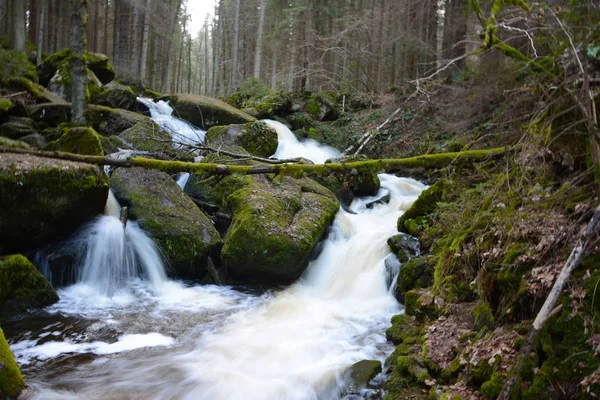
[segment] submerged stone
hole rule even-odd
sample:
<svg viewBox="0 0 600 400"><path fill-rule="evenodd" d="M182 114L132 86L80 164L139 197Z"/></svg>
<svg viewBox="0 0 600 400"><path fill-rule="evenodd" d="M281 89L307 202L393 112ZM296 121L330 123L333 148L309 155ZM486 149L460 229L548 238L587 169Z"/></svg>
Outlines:
<svg viewBox="0 0 600 400"><path fill-rule="evenodd" d="M13 255L4 258L0 258L0 319L26 312L32 309L42 308L58 301L58 295L51 285L28 259L21 255Z"/></svg>
<svg viewBox="0 0 600 400"><path fill-rule="evenodd" d="M179 278L201 278L206 274L208 258L211 254L217 255L222 243L221 238L209 219L181 189L169 175L163 172L134 168L130 169L118 169L111 175L111 185L115 195L123 205L128 207L130 218L138 221L139 225L150 235L164 256L169 269L170 274Z"/></svg>
<svg viewBox="0 0 600 400"><path fill-rule="evenodd" d="M362 389L364 389L373 378L382 371L382 366L380 361L376 360L362 360L352 365L349 369L349 381L346 387L346 394L359 394Z"/></svg>
<svg viewBox="0 0 600 400"><path fill-rule="evenodd" d="M0 399L11 398L16 399L19 395L27 386L12 353L1 328L0 329Z"/></svg>
<svg viewBox="0 0 600 400"><path fill-rule="evenodd" d="M11 154L7 153L0 157L0 228L0 253L16 253L28 251L57 238L71 233L80 226L102 212L108 195L108 186L106 174L97 166L75 162L36 157L31 155Z"/></svg>

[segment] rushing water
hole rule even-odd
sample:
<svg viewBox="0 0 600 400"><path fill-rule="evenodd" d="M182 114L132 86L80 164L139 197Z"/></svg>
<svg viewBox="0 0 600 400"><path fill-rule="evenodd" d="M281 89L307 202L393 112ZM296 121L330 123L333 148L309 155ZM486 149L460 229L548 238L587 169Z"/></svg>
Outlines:
<svg viewBox="0 0 600 400"><path fill-rule="evenodd" d="M206 131L195 127L188 122L172 116L173 109L168 102L162 100L155 102L151 99L138 97L137 101L149 108L151 118L172 135L173 141L175 145L197 144L203 142L205 137Z"/></svg>
<svg viewBox="0 0 600 400"><path fill-rule="evenodd" d="M160 257L148 237L130 220L125 230L117 217L119 204L107 204L107 214L93 224L94 238L90 243L80 283L59 290L60 302L46 309L45 314L30 317L28 323L13 321L4 326L14 352L30 385L37 389L37 399L195 399L228 400L278 399L285 400L337 399L343 396L344 370L361 359L384 359L391 349L384 336L390 317L401 309L390 290L385 261L390 252L385 241L396 232L396 220L412 203L425 187L418 181L380 174L382 188L377 196L356 199L349 208L357 214L340 211L334 221L319 257L311 263L301 278L290 287L260 292L242 288L190 285L166 280ZM281 157L323 157L310 153L312 144L293 143L299 153L288 152ZM116 265L128 269L128 247L133 251L131 272L113 271ZM366 206L389 192L390 202ZM116 244L105 242L103 230L114 233ZM102 252L127 256L116 259ZM99 251L97 259L89 254Z"/></svg>

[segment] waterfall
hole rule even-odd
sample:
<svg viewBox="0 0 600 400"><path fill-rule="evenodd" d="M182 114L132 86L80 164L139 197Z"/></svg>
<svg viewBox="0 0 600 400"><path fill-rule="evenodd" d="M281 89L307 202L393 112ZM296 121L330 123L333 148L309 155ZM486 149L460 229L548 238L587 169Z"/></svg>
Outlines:
<svg viewBox="0 0 600 400"><path fill-rule="evenodd" d="M193 126L189 123L173 116L172 117L173 109L168 102L162 100L155 102L151 99L138 97L136 101L148 107L152 119L160 126L172 135L175 148L181 145L195 145L204 142L206 131L200 129Z"/></svg>
<svg viewBox="0 0 600 400"><path fill-rule="evenodd" d="M76 241L82 245L82 252L85 256L82 263L79 281L95 288L100 292L110 296L127 282L142 275L148 279L154 287L159 287L166 279L166 275L160 255L155 245L135 221L129 221L125 228L119 219L120 205L110 190L105 209L105 215L99 217L82 232Z"/></svg>
<svg viewBox="0 0 600 400"><path fill-rule="evenodd" d="M183 173L181 174L180 174L176 182L177 182L178 186L180 186L181 189L184 189L189 179L190 175L189 173Z"/></svg>
<svg viewBox="0 0 600 400"><path fill-rule="evenodd" d="M263 120L263 122L274 129L278 135L278 147L273 157L279 159L289 159L299 157L304 157L318 164L324 163L327 159L339 157L341 153L337 150L331 147L320 144L312 139L308 139L304 141L299 141L294 134L283 124L279 122L271 120Z"/></svg>

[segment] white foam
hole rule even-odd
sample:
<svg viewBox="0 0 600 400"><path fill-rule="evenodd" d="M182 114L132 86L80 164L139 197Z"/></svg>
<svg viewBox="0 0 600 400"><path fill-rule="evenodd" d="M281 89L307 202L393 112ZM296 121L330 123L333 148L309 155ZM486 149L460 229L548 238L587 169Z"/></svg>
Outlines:
<svg viewBox="0 0 600 400"><path fill-rule="evenodd" d="M172 135L174 146L198 144L204 142L206 131L195 127L183 120L172 116L173 109L168 102L162 100L155 102L151 99L138 97L137 101L147 106L150 111L151 116L153 120Z"/></svg>

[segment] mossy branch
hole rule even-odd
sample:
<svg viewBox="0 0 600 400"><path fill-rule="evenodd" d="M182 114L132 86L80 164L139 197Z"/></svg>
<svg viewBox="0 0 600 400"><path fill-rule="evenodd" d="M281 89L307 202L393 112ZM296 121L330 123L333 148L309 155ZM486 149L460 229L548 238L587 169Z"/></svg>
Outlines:
<svg viewBox="0 0 600 400"><path fill-rule="evenodd" d="M400 159L381 159L343 163L310 164L252 165L233 165L171 161L167 161L137 157L125 159L117 159L110 157L81 155L69 153L28 150L0 147L0 153L16 153L48 158L58 159L81 162L89 164L104 165L126 168L137 167L159 170L169 173L175 173L188 172L197 174L206 173L217 175L235 175L278 174L299 177L306 175L326 175L340 173L346 173L353 170L375 172L406 172L418 169L438 169L453 165L462 165L494 158L503 157L507 150L506 148L497 148L485 150L474 150L459 152L432 154Z"/></svg>

